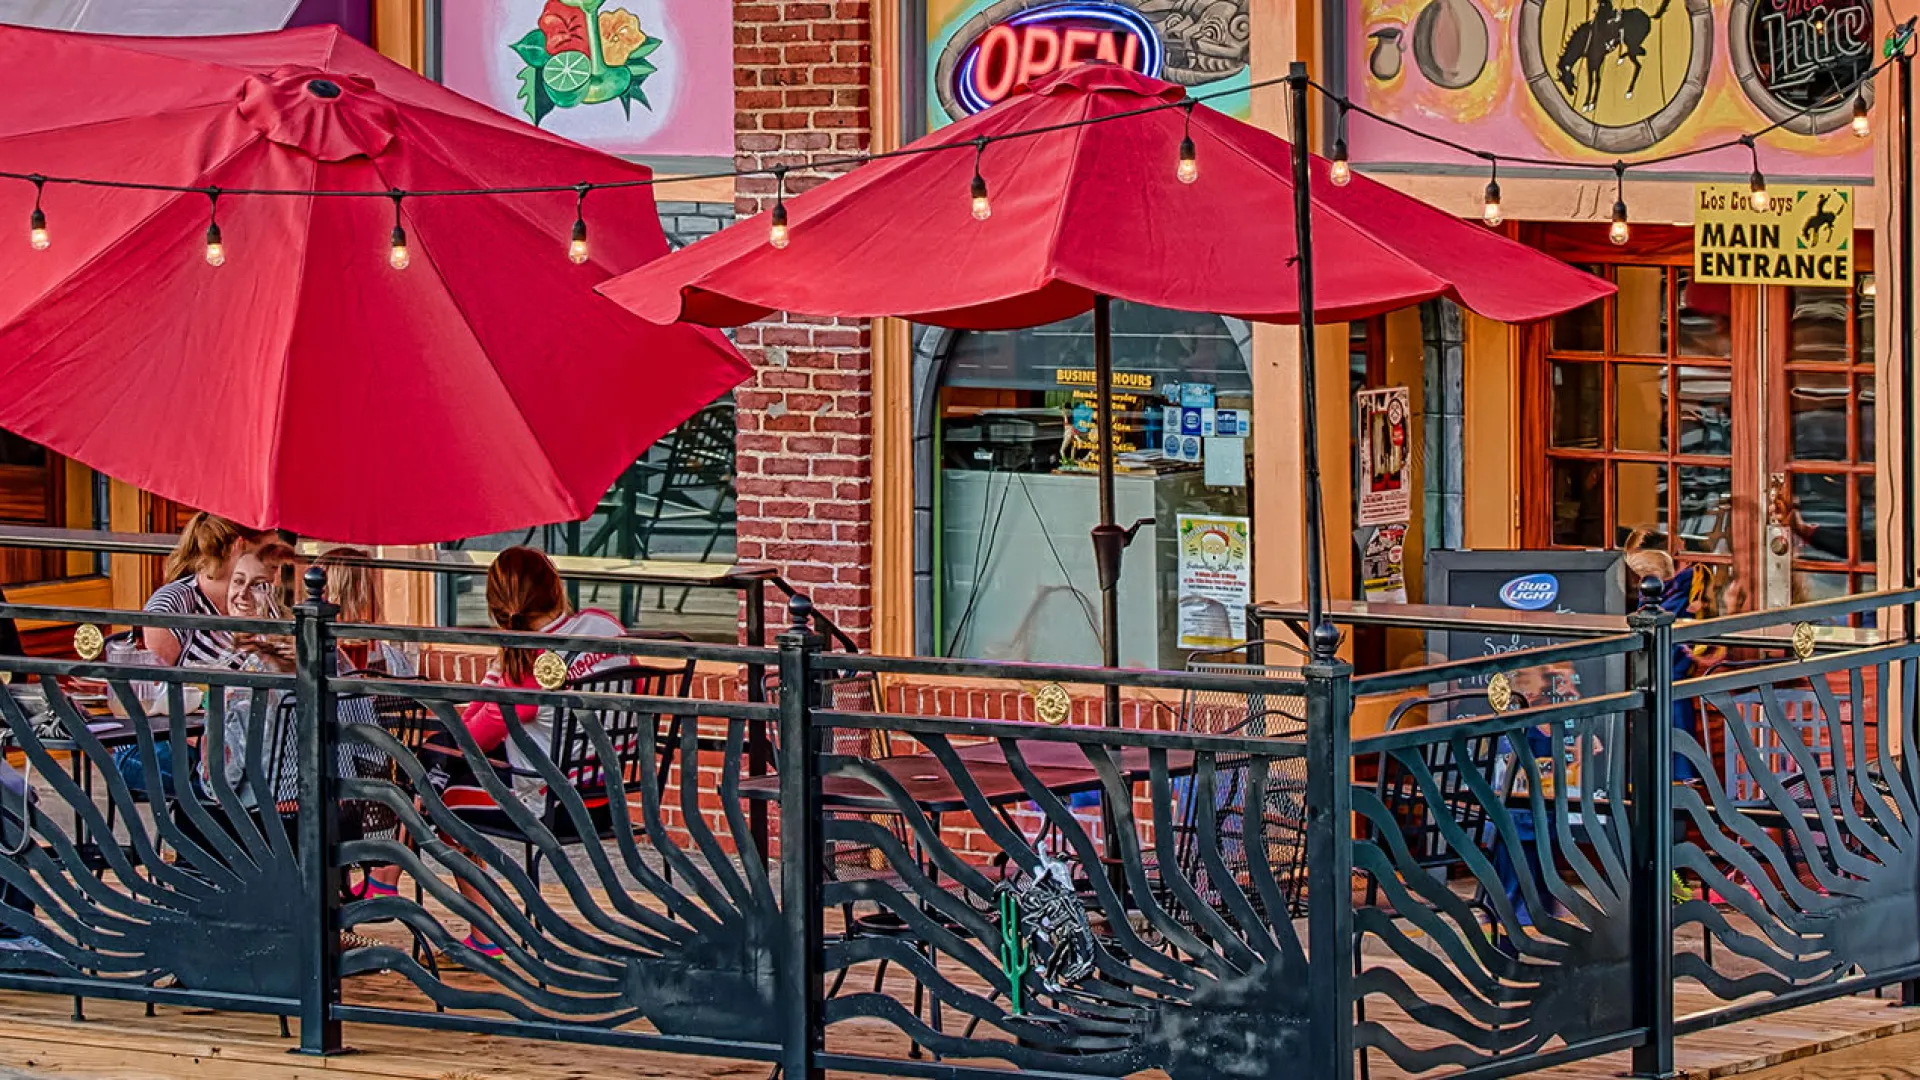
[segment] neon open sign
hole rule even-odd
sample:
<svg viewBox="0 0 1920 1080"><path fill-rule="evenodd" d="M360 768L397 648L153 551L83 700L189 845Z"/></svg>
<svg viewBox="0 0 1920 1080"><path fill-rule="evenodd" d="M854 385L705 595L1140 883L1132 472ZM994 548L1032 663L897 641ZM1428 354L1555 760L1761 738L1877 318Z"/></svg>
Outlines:
<svg viewBox="0 0 1920 1080"><path fill-rule="evenodd" d="M1157 78L1164 62L1164 49L1151 24L1133 8L1107 3L1061 3L1026 9L990 26L965 48L953 74L953 95L967 113L978 112L1006 98L1018 87L1046 75L1092 60L1111 62Z"/></svg>

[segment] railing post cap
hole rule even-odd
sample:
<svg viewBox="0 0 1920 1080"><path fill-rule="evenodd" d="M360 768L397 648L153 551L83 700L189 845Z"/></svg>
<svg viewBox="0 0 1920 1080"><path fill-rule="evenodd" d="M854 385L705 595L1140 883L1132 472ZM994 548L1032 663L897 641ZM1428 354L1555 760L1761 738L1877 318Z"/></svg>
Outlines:
<svg viewBox="0 0 1920 1080"><path fill-rule="evenodd" d="M1658 576L1648 575L1640 579L1638 586L1639 610L1646 611L1660 608L1665 589L1664 583Z"/></svg>
<svg viewBox="0 0 1920 1080"><path fill-rule="evenodd" d="M304 572L303 579L306 590L308 603L316 604L323 603L325 599L326 581L326 573L321 567L311 566Z"/></svg>
<svg viewBox="0 0 1920 1080"><path fill-rule="evenodd" d="M796 594L789 599L788 610L791 631L799 633L810 633L812 628L812 620L815 608L810 598L804 594Z"/></svg>

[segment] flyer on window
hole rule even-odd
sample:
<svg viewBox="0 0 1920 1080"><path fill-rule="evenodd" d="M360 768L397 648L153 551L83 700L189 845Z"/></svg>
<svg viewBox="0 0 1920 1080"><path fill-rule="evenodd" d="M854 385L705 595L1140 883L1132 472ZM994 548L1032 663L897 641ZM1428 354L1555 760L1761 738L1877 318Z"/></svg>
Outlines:
<svg viewBox="0 0 1920 1080"><path fill-rule="evenodd" d="M1355 396L1358 413L1358 440L1360 460L1356 526L1380 525L1409 521L1411 496L1409 474L1411 430L1409 390L1404 387L1360 391Z"/></svg>
<svg viewBox="0 0 1920 1080"><path fill-rule="evenodd" d="M1246 636L1245 610L1252 597L1249 517L1177 516L1178 552L1178 648L1203 648L1238 645Z"/></svg>
<svg viewBox="0 0 1920 1080"><path fill-rule="evenodd" d="M1404 542L1408 526L1403 522L1360 529L1362 544L1362 582L1365 599L1371 603L1407 603L1404 569Z"/></svg>

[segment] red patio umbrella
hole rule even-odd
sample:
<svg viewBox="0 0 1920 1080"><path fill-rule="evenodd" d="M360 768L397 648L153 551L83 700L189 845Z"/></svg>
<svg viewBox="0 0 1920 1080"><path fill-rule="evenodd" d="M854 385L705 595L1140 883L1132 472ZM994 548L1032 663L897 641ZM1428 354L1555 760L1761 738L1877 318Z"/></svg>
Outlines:
<svg viewBox="0 0 1920 1080"><path fill-rule="evenodd" d="M1288 324L1301 319L1293 144L1199 104L1182 107L1184 89L1107 63L1074 68L912 145L949 149L885 157L786 202L788 244L773 246L764 224L732 228L600 285L601 292L648 319L720 326L749 322L777 310L860 318L888 315L962 329L1011 329L1043 324L1094 310L1099 427L1111 430L1108 299ZM1477 224L1464 222L1362 176L1336 187L1324 159L1312 158L1310 232L1318 252L1311 316L1334 321L1361 318L1444 295L1487 317L1514 322L1545 318L1608 294L1613 286ZM1117 664L1115 580L1126 535L1113 522L1112 461L1102 454L1101 525L1094 530L1104 607L1105 661ZM1192 175L1176 167L1189 135L1195 150ZM987 195L984 220L972 200L976 175ZM1309 480L1318 474L1309 413ZM1109 693L1109 720L1117 719L1117 697ZM1309 546L1309 571L1317 569L1317 548ZM1311 403L1311 365L1302 366Z"/></svg>
<svg viewBox="0 0 1920 1080"><path fill-rule="evenodd" d="M1086 64L912 144L954 149L882 159L787 201L790 243L784 250L769 245L766 223L729 229L603 284L599 291L648 319L730 327L782 310L845 317L895 316L960 329L1020 329L1083 314L1102 296L1161 307L1289 323L1299 316L1290 142L1197 103L1190 114L1197 175L1189 185L1175 175L1188 110L1177 106L1102 123L992 142L977 157L989 193L990 218L974 219L968 193L977 158L972 140L1181 102L1184 89L1110 64ZM1327 161L1313 158L1316 317L1323 322L1362 318L1443 295L1500 322L1526 322L1558 314L1611 292L1611 285L1477 224L1463 221L1360 175L1342 187L1329 183Z"/></svg>
<svg viewBox="0 0 1920 1080"><path fill-rule="evenodd" d="M744 378L750 368L715 331L648 324L591 292L595 281L667 253L649 188L595 190L583 202L593 232L585 264L568 260L575 192L388 198L258 195L230 189L373 191L564 185L644 179L649 171L539 131L443 89L329 27L233 37L142 40L0 27L0 171L229 189L222 196L48 183L40 193L48 244L32 251L25 235L37 185L0 179L0 221L19 222L18 246L0 264L0 427L164 497L255 525L368 544L428 542L586 517L619 473L657 438ZM410 266L388 266L396 211L406 230ZM208 265L207 230L216 210L225 264Z"/></svg>

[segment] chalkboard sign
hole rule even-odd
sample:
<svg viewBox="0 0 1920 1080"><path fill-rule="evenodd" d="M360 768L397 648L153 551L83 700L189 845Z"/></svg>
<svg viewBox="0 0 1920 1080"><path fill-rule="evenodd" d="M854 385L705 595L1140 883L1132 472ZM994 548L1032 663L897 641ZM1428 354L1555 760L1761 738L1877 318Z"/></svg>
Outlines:
<svg viewBox="0 0 1920 1080"><path fill-rule="evenodd" d="M1539 613L1542 625L1550 625L1554 612L1624 615L1626 599L1621 553L1612 551L1438 551L1428 553L1425 578L1429 603ZM1532 705L1589 697L1625 688L1625 667L1620 656L1580 661L1570 672L1515 684ZM1450 660L1471 659L1552 644L1566 644L1569 639L1499 630L1479 632L1438 632L1429 646ZM1463 686L1484 685L1484 679L1461 680ZM1483 709L1458 709L1455 714L1466 714Z"/></svg>

